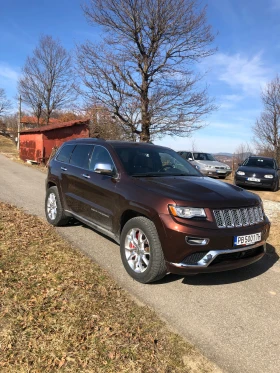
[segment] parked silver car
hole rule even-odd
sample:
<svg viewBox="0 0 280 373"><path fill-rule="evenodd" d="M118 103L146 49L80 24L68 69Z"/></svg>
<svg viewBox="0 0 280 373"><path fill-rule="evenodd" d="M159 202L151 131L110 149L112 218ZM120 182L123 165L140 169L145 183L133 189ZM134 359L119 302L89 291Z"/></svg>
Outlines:
<svg viewBox="0 0 280 373"><path fill-rule="evenodd" d="M198 168L200 172L206 176L214 177L224 179L232 173L232 169L226 164L218 161L214 158L212 154L199 152L183 151L178 151L178 155L179 154L185 159L189 161Z"/></svg>

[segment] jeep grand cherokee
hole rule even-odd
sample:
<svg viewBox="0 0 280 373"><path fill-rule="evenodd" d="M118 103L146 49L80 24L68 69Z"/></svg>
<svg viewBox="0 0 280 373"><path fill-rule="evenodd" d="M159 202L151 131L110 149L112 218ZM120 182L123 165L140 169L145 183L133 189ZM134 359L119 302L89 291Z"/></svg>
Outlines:
<svg viewBox="0 0 280 373"><path fill-rule="evenodd" d="M205 177L187 161L171 149L144 143L134 143L93 139L76 139L63 144L49 164L46 187L45 211L48 222L56 226L66 224L70 218L75 218L96 230L112 238L120 244L120 251L123 264L127 272L136 280L143 283L148 283L159 279L169 272L185 275L221 271L242 267L257 261L265 254L265 241L269 234L270 224L264 213L261 198L236 186Z"/></svg>

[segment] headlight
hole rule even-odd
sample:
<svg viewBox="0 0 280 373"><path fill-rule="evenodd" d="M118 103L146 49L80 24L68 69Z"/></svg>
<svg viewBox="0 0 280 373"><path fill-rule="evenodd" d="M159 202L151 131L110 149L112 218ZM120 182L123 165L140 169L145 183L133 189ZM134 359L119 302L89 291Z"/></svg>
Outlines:
<svg viewBox="0 0 280 373"><path fill-rule="evenodd" d="M185 218L190 219L188 218L199 217L207 217L203 208L185 207L170 205L169 206L169 210L172 215L178 217Z"/></svg>
<svg viewBox="0 0 280 373"><path fill-rule="evenodd" d="M266 174L265 176L264 174L264 178L272 179L274 176L270 174Z"/></svg>
<svg viewBox="0 0 280 373"><path fill-rule="evenodd" d="M228 166L226 166L226 169L228 170L232 169Z"/></svg>
<svg viewBox="0 0 280 373"><path fill-rule="evenodd" d="M241 176L245 175L245 172L241 171L237 171L237 175L241 175Z"/></svg>

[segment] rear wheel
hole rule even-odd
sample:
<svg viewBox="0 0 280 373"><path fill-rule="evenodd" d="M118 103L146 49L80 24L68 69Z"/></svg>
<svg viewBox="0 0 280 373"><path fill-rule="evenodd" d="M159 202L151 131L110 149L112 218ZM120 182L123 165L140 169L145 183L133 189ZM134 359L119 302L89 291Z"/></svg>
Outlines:
<svg viewBox="0 0 280 373"><path fill-rule="evenodd" d="M123 265L130 276L139 282L144 283L148 283L156 281L164 277L167 271L161 245L155 225L152 221L144 217L135 217L128 221L125 225L121 234L121 241L120 248Z"/></svg>
<svg viewBox="0 0 280 373"><path fill-rule="evenodd" d="M45 214L48 222L53 225L56 226L60 226L64 225L69 221L69 217L66 216L63 209L60 199L57 187L53 186L48 189L46 193L45 204Z"/></svg>

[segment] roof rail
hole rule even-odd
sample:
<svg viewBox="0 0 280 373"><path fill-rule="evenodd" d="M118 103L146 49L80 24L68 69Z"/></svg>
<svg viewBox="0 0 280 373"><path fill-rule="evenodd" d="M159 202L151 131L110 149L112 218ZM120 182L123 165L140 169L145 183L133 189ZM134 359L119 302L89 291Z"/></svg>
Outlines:
<svg viewBox="0 0 280 373"><path fill-rule="evenodd" d="M94 138L88 137L90 138L86 138L80 137L82 138L76 138L72 140L77 141L82 141L80 140L85 141L91 141L102 142L106 142L106 140L102 138Z"/></svg>

